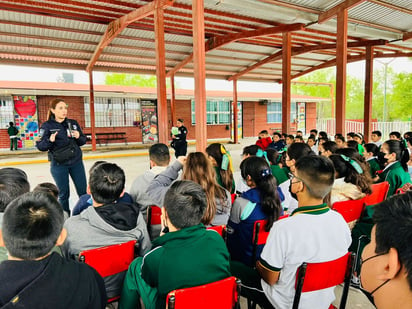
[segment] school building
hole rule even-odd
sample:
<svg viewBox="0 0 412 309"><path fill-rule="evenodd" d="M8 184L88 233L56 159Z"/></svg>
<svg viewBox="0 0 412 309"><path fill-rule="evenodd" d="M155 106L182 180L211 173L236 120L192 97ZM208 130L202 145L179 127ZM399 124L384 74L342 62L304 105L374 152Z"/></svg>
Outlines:
<svg viewBox="0 0 412 309"><path fill-rule="evenodd" d="M47 115L49 103L53 98L63 98L68 105L68 118L76 119L82 127L85 134L90 134L91 128L89 96L89 85L66 83L0 81L0 148L9 148L9 138L7 132L7 128L10 121L14 121L20 132L19 148L27 149L33 148L41 123L47 120ZM102 133L121 132L126 136L128 143L153 143L158 141L158 133L156 89L122 86L94 85L94 92L95 101L94 105L96 134ZM270 133L281 130L282 112L281 93L246 92L238 91L238 138L257 136L259 131L267 129ZM207 94L207 139L233 139L233 120L232 105L233 93L229 91L217 91L209 90ZM316 126L316 103L328 99L305 96L292 95L291 116L291 133L301 130L305 133ZM171 116L170 100L171 92L168 90L168 130L173 126L172 119L182 118L189 132L188 139L195 140L195 113L194 90L176 89L175 108L175 115Z"/></svg>

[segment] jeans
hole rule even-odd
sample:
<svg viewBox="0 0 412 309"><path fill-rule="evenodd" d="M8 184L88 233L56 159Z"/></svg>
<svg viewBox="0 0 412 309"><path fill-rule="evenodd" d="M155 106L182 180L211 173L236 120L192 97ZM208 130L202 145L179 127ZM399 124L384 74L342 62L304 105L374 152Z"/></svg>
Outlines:
<svg viewBox="0 0 412 309"><path fill-rule="evenodd" d="M80 160L71 165L58 164L52 161L50 170L53 178L59 190L59 195L58 199L64 210L70 215L69 200L70 195L69 174L75 186L76 191L79 196L86 194L87 183L83 161Z"/></svg>
<svg viewBox="0 0 412 309"><path fill-rule="evenodd" d="M15 138L11 138L10 141L10 150L14 150L12 149L17 150L18 148L18 139L16 136Z"/></svg>

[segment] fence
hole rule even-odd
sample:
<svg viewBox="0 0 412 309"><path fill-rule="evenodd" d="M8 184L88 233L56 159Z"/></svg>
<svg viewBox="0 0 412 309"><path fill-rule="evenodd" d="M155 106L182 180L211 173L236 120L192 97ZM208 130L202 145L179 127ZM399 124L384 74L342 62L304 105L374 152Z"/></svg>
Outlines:
<svg viewBox="0 0 412 309"><path fill-rule="evenodd" d="M397 131L401 133L401 134L408 131L412 131L412 122L372 122L372 131L377 130L382 132L383 139L389 138L389 133L393 131ZM326 131L330 135L335 135L335 119L317 119L317 131ZM345 133L352 132L359 132L364 133L364 123L359 121L345 121Z"/></svg>

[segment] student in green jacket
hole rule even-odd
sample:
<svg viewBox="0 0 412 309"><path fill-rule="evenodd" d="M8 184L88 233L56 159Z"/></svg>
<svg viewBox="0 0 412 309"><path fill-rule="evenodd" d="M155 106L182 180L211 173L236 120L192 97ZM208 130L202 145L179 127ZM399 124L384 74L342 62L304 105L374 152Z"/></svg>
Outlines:
<svg viewBox="0 0 412 309"><path fill-rule="evenodd" d="M388 181L389 183L389 189L387 197L389 197L395 193L397 189L401 188L402 186L411 181L408 171L407 163L409 159L409 152L401 141L397 140L387 140L381 147L381 157L385 163L385 167L382 172L379 176L379 182Z"/></svg>
<svg viewBox="0 0 412 309"><path fill-rule="evenodd" d="M153 241L153 249L142 258L135 259L131 264L126 275L119 305L120 309L132 309L141 308L141 301L146 309L163 309L166 305L166 296L172 290L197 286L221 280L231 276L229 264L229 254L222 237L214 231L206 229L204 225L200 223L207 206L206 194L200 185L191 181L185 180L174 182L166 193L162 210L162 224L164 228L160 237Z"/></svg>
<svg viewBox="0 0 412 309"><path fill-rule="evenodd" d="M364 145L365 153L364 152L364 157L369 165L369 168L372 179L376 178L377 172L381 170L381 167L377 159L378 154L379 152L379 148L376 144L372 143L368 143Z"/></svg>

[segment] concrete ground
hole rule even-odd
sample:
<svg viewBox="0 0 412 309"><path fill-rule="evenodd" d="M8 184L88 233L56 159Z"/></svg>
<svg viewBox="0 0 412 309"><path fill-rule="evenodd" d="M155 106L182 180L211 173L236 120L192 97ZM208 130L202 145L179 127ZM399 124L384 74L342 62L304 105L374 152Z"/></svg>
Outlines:
<svg viewBox="0 0 412 309"><path fill-rule="evenodd" d="M98 147L96 152L90 152L90 146L83 147L84 155L84 161L87 178L89 169L96 161L103 160L115 163L124 169L126 176L126 191L129 189L134 179L149 168L148 150L147 146L138 144L126 146L118 144L108 147ZM13 152L6 150L0 150L0 168L5 167L16 167L23 170L27 173L32 189L38 184L44 182L54 182L50 172L50 166L47 160L47 154L39 152L35 150L20 150ZM371 309L375 308L359 290L350 288L348 300L346 308L350 309L354 308ZM235 170L239 167L243 147L256 143L254 138L241 139L240 144L231 144L226 141L223 142L225 146L231 153ZM77 196L75 192L73 184L71 182L71 196L70 203L72 207L77 200ZM244 298L241 298L241 308L247 308L247 304ZM335 291L339 301L341 287L338 286ZM188 151L196 151L195 145L190 145Z"/></svg>

